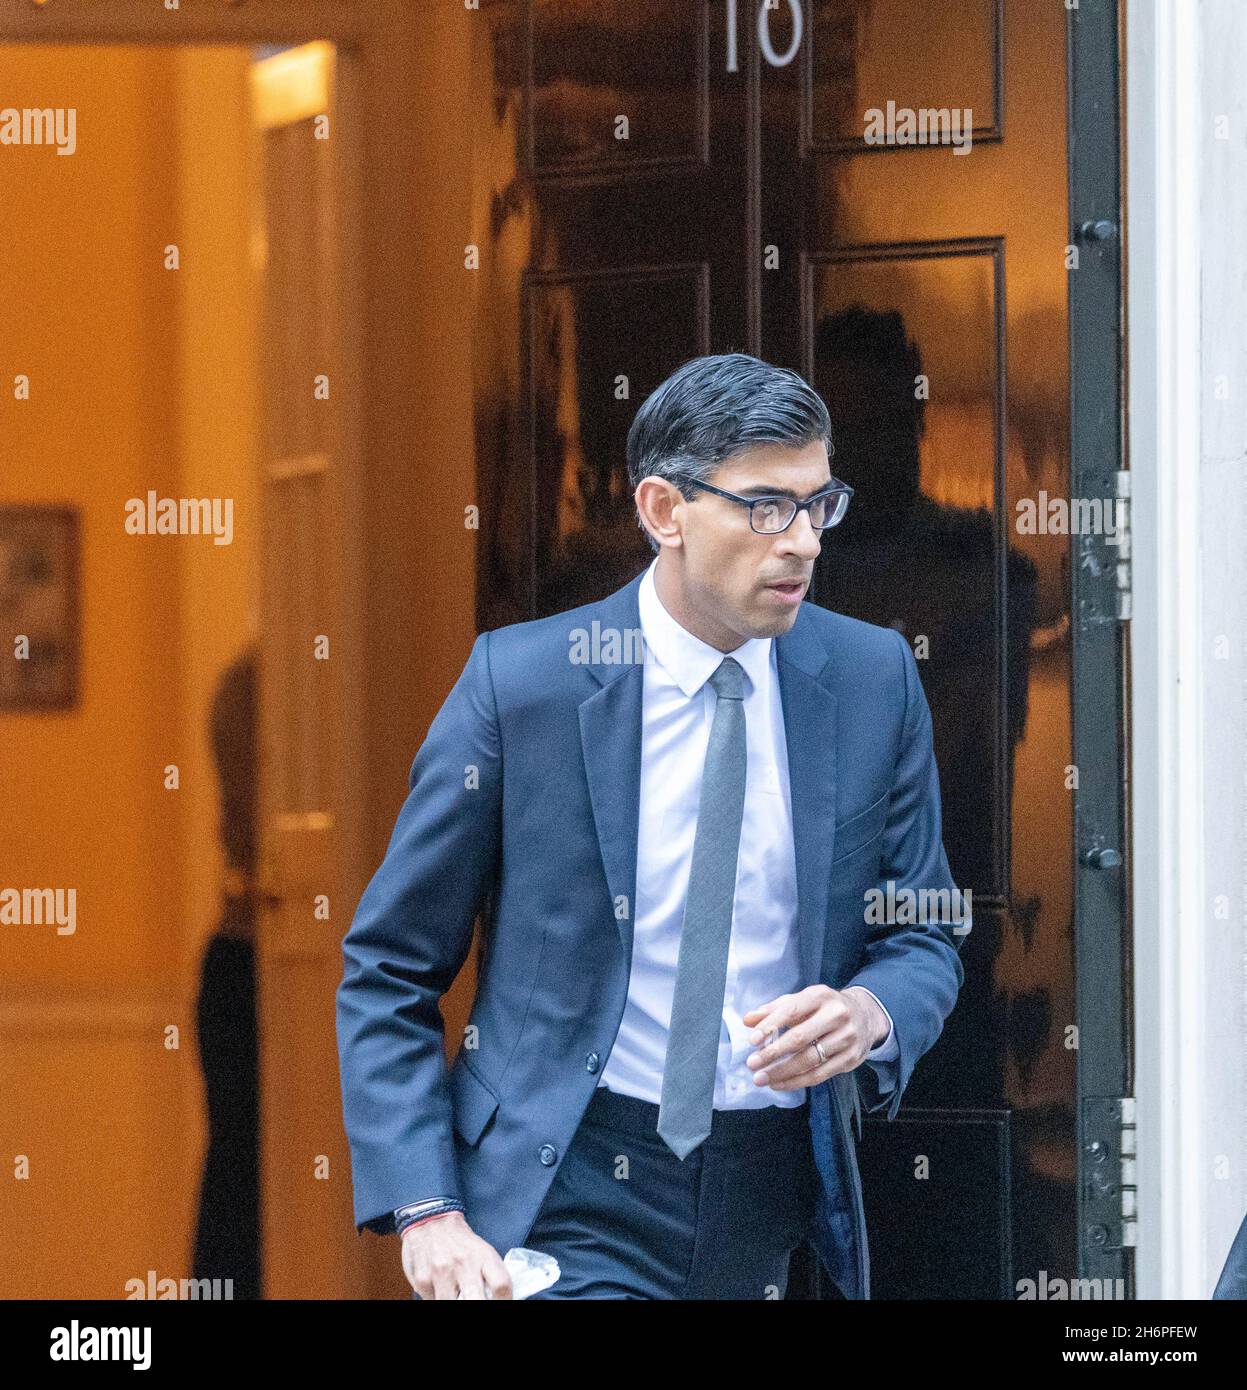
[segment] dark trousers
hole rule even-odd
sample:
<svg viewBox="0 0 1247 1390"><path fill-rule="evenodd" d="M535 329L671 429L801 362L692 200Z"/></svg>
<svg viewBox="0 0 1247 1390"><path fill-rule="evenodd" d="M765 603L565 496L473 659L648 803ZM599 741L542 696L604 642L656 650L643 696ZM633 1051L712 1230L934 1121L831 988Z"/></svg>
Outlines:
<svg viewBox="0 0 1247 1390"><path fill-rule="evenodd" d="M558 1281L535 1298L742 1299L784 1298L790 1258L810 1229L819 1185L809 1129L808 1106L713 1111L711 1135L681 1161L657 1134L659 1106L598 1086L524 1245L555 1257L562 1271Z"/></svg>
<svg viewBox="0 0 1247 1390"><path fill-rule="evenodd" d="M205 952L197 1004L198 1042L204 1076L208 1119L208 1142L200 1189L191 1272L195 1279L233 1279L233 1299L257 1299L261 1297L258 1138L258 1047L255 1008L254 948L249 940L218 933L210 939Z"/></svg>

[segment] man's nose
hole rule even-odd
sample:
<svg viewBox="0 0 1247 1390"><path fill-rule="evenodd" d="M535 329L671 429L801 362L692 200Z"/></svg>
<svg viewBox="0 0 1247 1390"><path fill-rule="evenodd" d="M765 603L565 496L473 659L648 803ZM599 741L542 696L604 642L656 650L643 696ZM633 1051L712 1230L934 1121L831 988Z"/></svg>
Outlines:
<svg viewBox="0 0 1247 1390"><path fill-rule="evenodd" d="M808 509L800 511L789 526L779 537L781 553L796 556L804 560L812 561L818 557L821 547L821 533L811 525Z"/></svg>

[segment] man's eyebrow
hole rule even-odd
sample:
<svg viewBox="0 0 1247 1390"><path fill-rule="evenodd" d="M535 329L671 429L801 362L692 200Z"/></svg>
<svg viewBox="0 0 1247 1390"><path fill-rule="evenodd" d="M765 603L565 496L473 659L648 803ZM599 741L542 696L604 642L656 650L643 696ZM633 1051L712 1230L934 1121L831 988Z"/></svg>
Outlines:
<svg viewBox="0 0 1247 1390"><path fill-rule="evenodd" d="M749 497L783 497L797 501L807 501L833 486L833 481L830 477L827 482L819 486L814 492L803 498L791 489L760 484L750 486L740 491L739 495Z"/></svg>

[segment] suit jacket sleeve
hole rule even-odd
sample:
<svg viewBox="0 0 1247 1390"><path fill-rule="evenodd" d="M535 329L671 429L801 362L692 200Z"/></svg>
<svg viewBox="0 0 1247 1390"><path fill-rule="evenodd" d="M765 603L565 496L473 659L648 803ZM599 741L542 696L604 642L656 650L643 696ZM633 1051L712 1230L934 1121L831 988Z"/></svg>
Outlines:
<svg viewBox="0 0 1247 1390"><path fill-rule="evenodd" d="M456 1169L440 997L448 990L466 959L480 903L493 886L501 834L501 746L489 661L489 633L477 637L465 668L433 722L409 772L409 794L400 810L385 857L365 890L343 943L344 975L335 1000L345 1128L351 1149L357 1230L394 1231L394 1209L430 1196L462 1196Z"/></svg>
<svg viewBox="0 0 1247 1390"><path fill-rule="evenodd" d="M890 807L882 838L879 892L886 894L889 879L898 905L912 892L912 912L896 911L893 922L875 922L867 915L865 963L847 984L862 986L876 995L892 1018L898 1053L894 1061L860 1066L853 1072L867 1113L887 1108L886 1119L894 1119L915 1064L937 1040L965 977L958 950L965 935L953 935L960 902L942 843L939 784L933 746L931 716L912 651L899 631L894 635L901 648L906 692L906 711L898 752ZM925 890L949 890L938 895Z"/></svg>

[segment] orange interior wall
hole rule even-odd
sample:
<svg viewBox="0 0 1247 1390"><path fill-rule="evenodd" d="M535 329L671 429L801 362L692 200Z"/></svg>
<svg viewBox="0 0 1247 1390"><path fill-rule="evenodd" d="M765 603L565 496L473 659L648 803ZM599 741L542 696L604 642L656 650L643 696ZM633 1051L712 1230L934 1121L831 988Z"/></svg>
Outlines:
<svg viewBox="0 0 1247 1390"><path fill-rule="evenodd" d="M254 557L245 497L254 464L246 393L234 389L248 370L248 282L239 276L250 214L244 183L221 172L245 168L236 141L247 107L222 99L221 79L246 67L240 51L13 45L0 48L5 105L77 108L77 152L66 158L43 146L0 149L0 242L5 248L0 380L0 502L69 504L80 512L80 700L69 712L0 712L0 886L76 888L78 928L71 937L42 926L0 926L0 1297L124 1297L125 1279L187 1274L203 1124L193 1020L198 954L217 908L216 784L204 723L213 681L240 644ZM235 495L234 545L217 547L207 537L127 536L125 502L154 489L160 497ZM13 376L30 375L31 400L13 400ZM183 269L164 269L164 247L181 245ZM178 763L182 789L165 790L164 768ZM18 1155L28 1158L29 1179L18 1178ZM209 96L225 110L203 118Z"/></svg>

